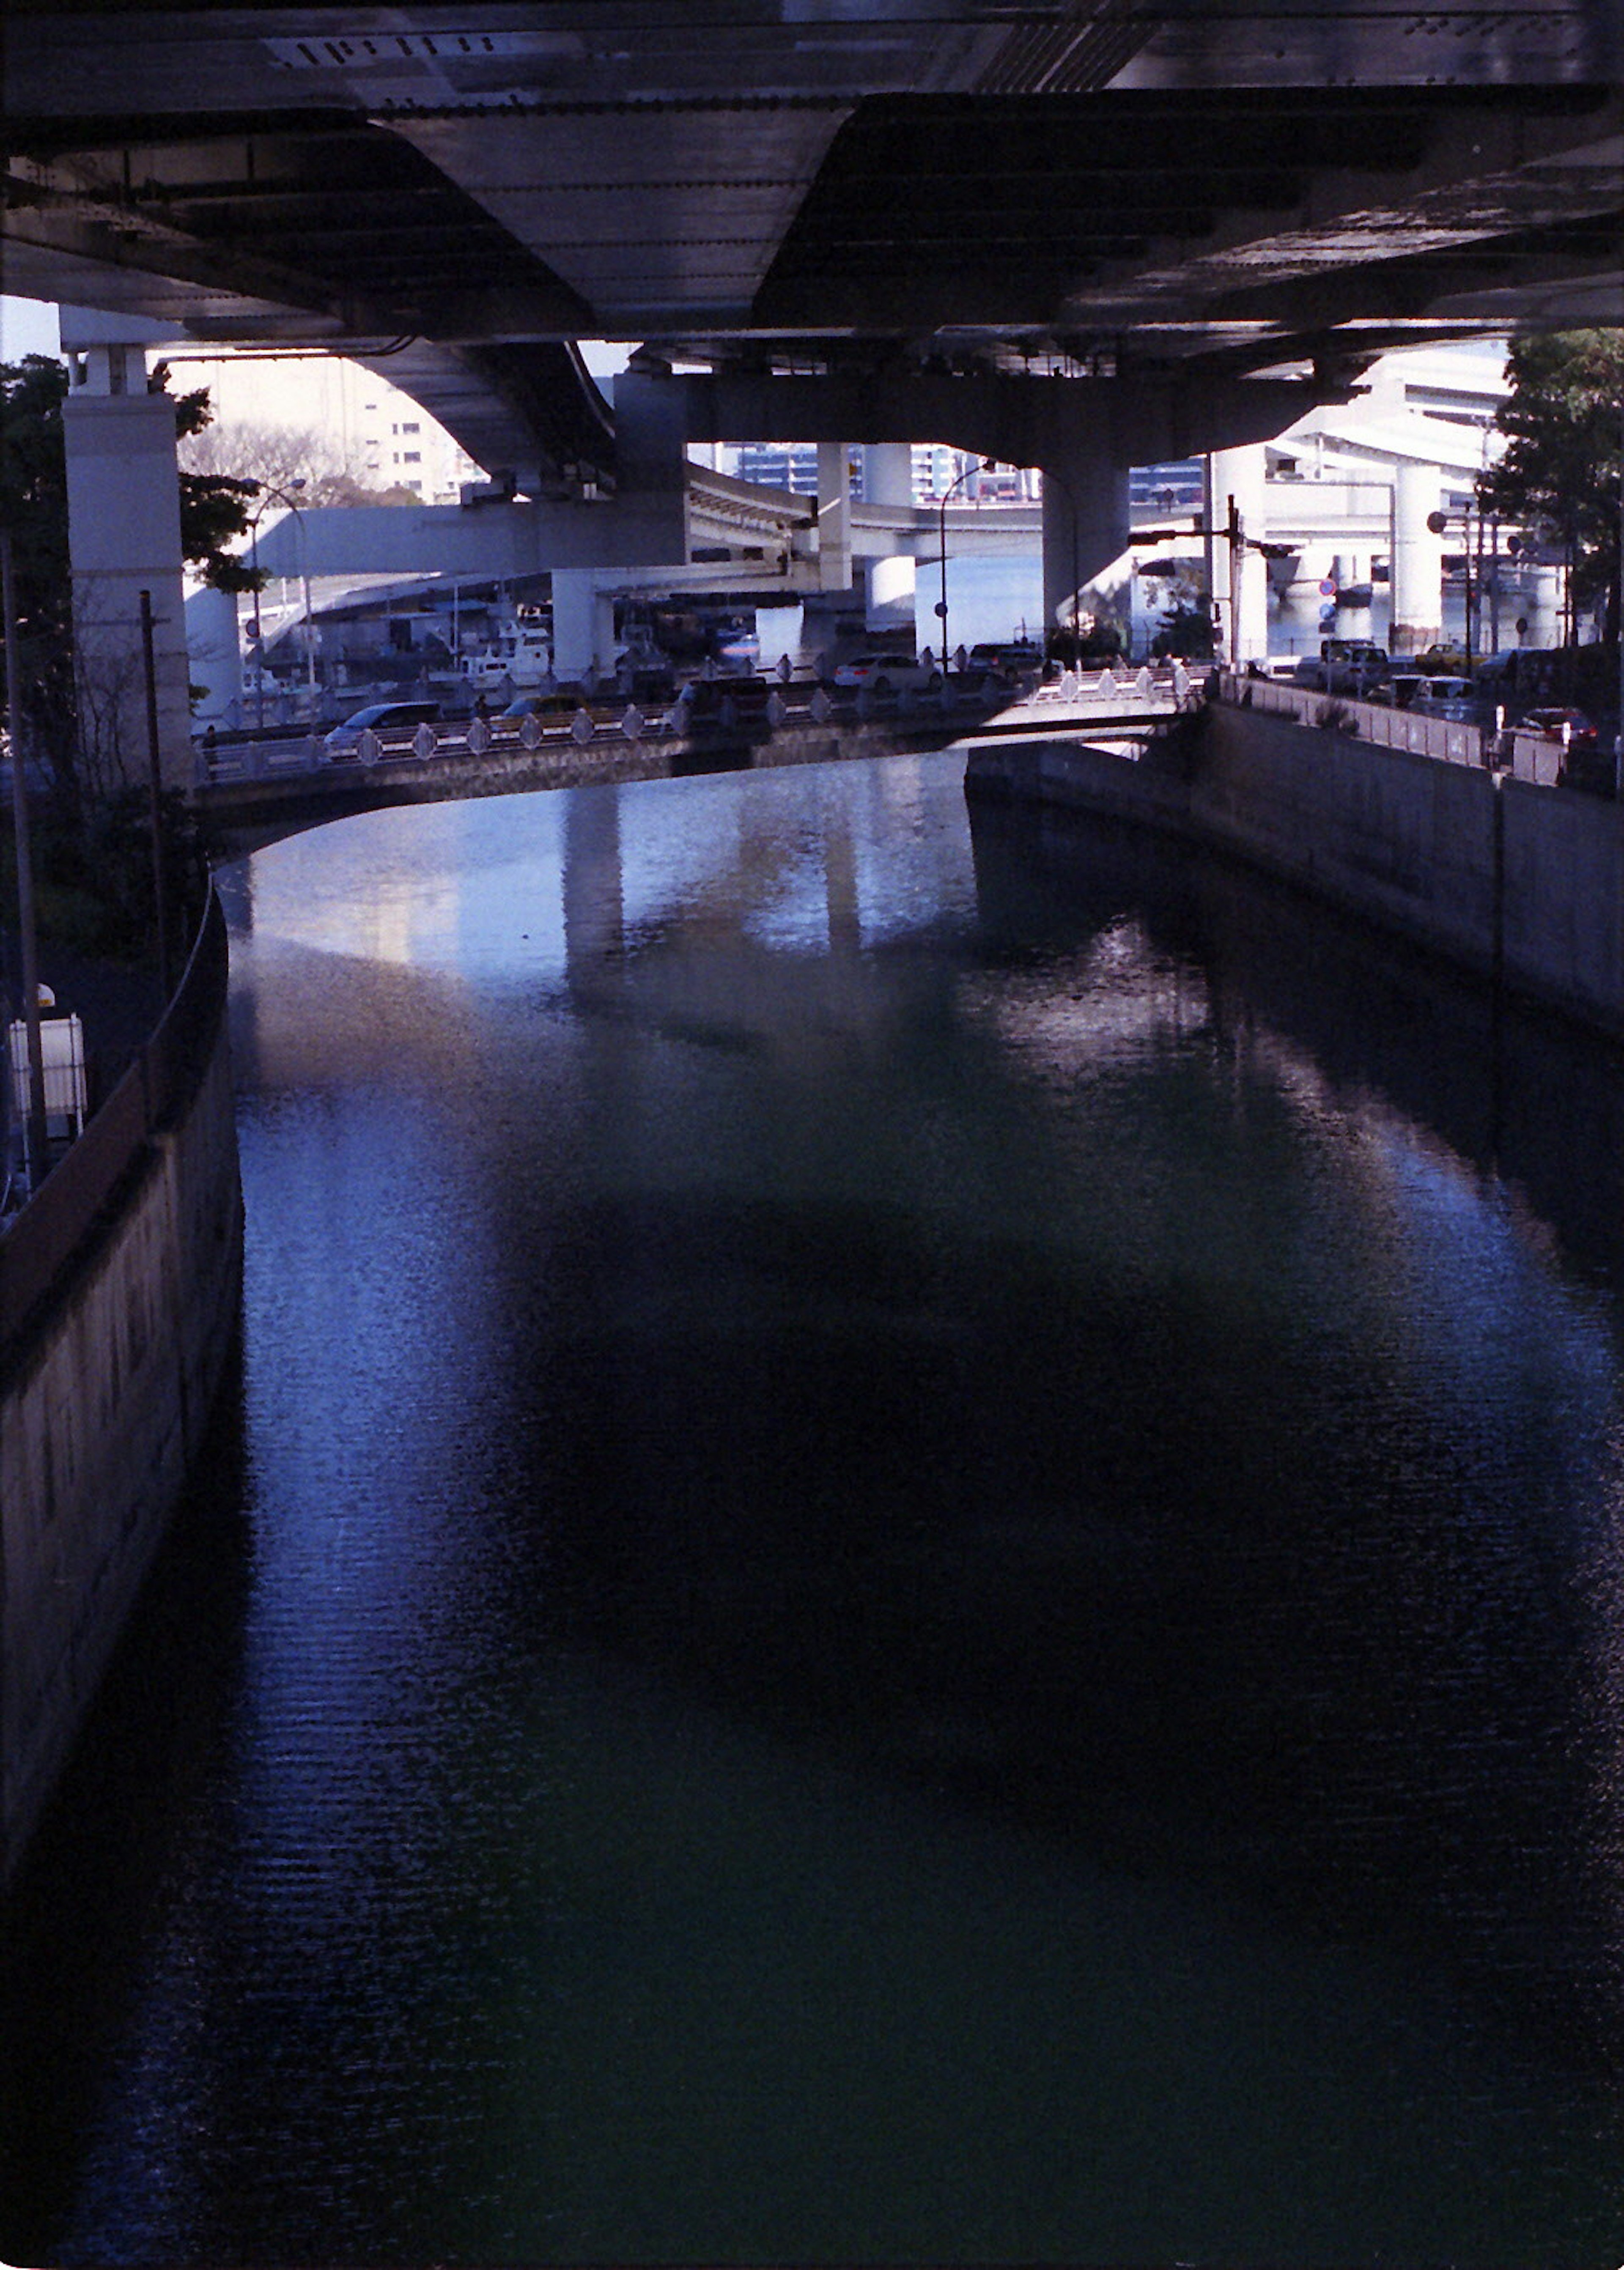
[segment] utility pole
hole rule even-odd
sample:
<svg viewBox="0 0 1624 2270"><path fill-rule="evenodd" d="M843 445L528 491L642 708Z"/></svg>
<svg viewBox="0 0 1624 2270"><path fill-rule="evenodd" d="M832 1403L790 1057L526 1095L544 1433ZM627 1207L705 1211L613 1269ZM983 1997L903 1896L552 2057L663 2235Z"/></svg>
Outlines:
<svg viewBox="0 0 1624 2270"><path fill-rule="evenodd" d="M16 857L21 976L27 1070L26 1142L31 1194L45 1168L47 1143L44 1067L40 1013L36 921L33 894L24 740L19 691L22 675L15 601L11 542L9 530L0 529L0 604L3 607ZM9 1081L12 1077L8 1023L5 1075Z"/></svg>
<svg viewBox="0 0 1624 2270"><path fill-rule="evenodd" d="M149 778L149 812L155 919L155 949L161 991L167 998L169 974L161 806L161 766L157 703L152 603L150 591L144 590L138 594L143 648L148 741Z"/></svg>

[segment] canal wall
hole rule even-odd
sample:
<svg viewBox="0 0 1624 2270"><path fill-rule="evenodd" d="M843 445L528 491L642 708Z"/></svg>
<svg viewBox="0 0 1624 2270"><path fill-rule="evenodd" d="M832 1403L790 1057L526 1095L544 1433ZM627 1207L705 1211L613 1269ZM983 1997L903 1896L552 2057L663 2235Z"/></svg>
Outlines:
<svg viewBox="0 0 1624 2270"><path fill-rule="evenodd" d="M227 950L225 922L212 900L184 977L160 1026L73 1146L0 1238L0 1882L9 1882L60 1774L204 1439L235 1332L241 1270L241 1204L226 1020Z"/></svg>
<svg viewBox="0 0 1624 2270"><path fill-rule="evenodd" d="M1160 829L1231 855L1388 928L1529 998L1620 1037L1624 1033L1624 816L1613 801L1360 741L1350 736L1216 701L1135 758L1072 742L977 745L968 756L967 794L1086 811Z"/></svg>

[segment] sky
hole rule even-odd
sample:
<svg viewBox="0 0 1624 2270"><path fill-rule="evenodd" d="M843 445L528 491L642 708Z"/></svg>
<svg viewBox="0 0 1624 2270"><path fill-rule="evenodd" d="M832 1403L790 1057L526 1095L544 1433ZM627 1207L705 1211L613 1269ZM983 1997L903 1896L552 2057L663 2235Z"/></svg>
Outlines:
<svg viewBox="0 0 1624 2270"><path fill-rule="evenodd" d="M32 353L56 355L59 350L57 315L56 305L11 297L0 297L0 361L17 361Z"/></svg>

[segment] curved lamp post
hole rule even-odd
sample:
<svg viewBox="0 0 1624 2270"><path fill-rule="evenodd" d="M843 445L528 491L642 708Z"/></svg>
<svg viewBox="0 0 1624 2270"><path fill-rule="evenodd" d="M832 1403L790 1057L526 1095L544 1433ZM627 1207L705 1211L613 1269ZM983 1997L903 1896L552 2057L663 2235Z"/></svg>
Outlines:
<svg viewBox="0 0 1624 2270"><path fill-rule="evenodd" d="M968 480L979 472L992 470L995 460L982 458L965 467L950 485L939 501L940 597L934 608L941 627L943 678L946 679L950 662L948 627L946 529L946 510L954 493Z"/></svg>

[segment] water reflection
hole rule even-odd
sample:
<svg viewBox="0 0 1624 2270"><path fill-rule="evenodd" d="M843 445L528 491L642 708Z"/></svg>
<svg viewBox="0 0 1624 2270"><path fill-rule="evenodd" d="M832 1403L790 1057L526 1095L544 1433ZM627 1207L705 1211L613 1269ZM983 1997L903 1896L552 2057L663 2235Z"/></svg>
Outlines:
<svg viewBox="0 0 1624 2270"><path fill-rule="evenodd" d="M187 1687L197 1604L148 1619L98 1760L100 1819L145 1807L141 1922L101 1928L97 1829L47 1851L8 2014L46 2100L25 2116L49 2164L12 2158L2 2202L12 2259L231 2263L942 2259L1591 2262L1620 2248L1618 1145L1553 1164L1560 1133L1613 1124L1615 1065L1222 870L1097 833L965 818L959 762L940 756L369 814L260 855L240 880L233 961L248 1244L241 1473L232 1522L167 1572L209 1568L216 1669ZM187 1772L151 1698L186 1690L196 1717ZM82 2013L94 2054L54 2048L63 2007Z"/></svg>

